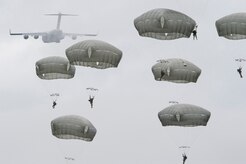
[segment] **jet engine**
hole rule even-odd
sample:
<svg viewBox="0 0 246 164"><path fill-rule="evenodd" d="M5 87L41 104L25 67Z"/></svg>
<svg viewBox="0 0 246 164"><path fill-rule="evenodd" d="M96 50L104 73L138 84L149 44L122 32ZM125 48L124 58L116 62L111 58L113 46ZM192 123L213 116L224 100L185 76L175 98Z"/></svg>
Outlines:
<svg viewBox="0 0 246 164"><path fill-rule="evenodd" d="M34 35L34 39L38 39L40 37L38 35Z"/></svg>
<svg viewBox="0 0 246 164"><path fill-rule="evenodd" d="M22 36L25 38L23 39L28 39L30 37L27 35Z"/></svg>

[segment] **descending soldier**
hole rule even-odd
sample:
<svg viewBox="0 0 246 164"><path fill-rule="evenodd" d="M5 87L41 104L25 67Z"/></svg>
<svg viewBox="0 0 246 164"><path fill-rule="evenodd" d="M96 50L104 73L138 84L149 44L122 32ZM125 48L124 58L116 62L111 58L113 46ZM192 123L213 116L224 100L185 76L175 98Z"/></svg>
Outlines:
<svg viewBox="0 0 246 164"><path fill-rule="evenodd" d="M193 36L193 40L195 40L196 39L197 41L197 29L198 25L196 25L192 32Z"/></svg>
<svg viewBox="0 0 246 164"><path fill-rule="evenodd" d="M94 95L92 98L90 94L88 102L89 100L91 107L92 109L93 107Z"/></svg>
<svg viewBox="0 0 246 164"><path fill-rule="evenodd" d="M55 99L53 102L52 108L54 109L57 104Z"/></svg>
<svg viewBox="0 0 246 164"><path fill-rule="evenodd" d="M187 157L185 153L182 154L183 160L183 164L185 164L185 162L187 159Z"/></svg>
<svg viewBox="0 0 246 164"><path fill-rule="evenodd" d="M242 67L240 66L237 70L241 78L243 78L242 73Z"/></svg>

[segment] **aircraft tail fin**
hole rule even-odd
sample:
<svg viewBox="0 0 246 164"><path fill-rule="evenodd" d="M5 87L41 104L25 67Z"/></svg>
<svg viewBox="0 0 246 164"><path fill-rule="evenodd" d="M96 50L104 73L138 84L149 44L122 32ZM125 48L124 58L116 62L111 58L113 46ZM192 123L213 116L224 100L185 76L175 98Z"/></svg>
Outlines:
<svg viewBox="0 0 246 164"><path fill-rule="evenodd" d="M56 29L59 30L60 30L61 16L77 16L79 15L71 14L67 14L59 13L57 14L44 14L47 16L58 16L57 26Z"/></svg>

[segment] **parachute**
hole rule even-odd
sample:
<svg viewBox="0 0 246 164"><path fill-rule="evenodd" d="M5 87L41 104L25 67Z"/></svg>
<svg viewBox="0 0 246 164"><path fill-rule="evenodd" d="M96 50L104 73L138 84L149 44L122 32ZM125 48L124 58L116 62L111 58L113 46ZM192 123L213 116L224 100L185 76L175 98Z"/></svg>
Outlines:
<svg viewBox="0 0 246 164"><path fill-rule="evenodd" d="M169 9L159 8L148 11L148 12L145 13L134 19L134 24L140 36L163 40L171 40L181 38L189 38L192 32L196 25L196 23L193 19L186 15L180 12Z"/></svg>
<svg viewBox="0 0 246 164"><path fill-rule="evenodd" d="M170 136L170 137L174 142L178 149L182 151L186 154L186 151L188 151L194 143L198 136L201 135L202 131L207 124L210 118L211 113L207 110L201 107L189 104L175 104L169 106L162 110L158 113L158 117L163 127L165 127L165 134L171 135Z"/></svg>
<svg viewBox="0 0 246 164"><path fill-rule="evenodd" d="M45 80L64 79L69 79L74 77L75 71L75 67L72 65L70 65L69 61L65 58L57 56L53 56L51 57L47 57L40 60L36 62L36 73L39 78Z"/></svg>
<svg viewBox="0 0 246 164"><path fill-rule="evenodd" d="M48 57L38 60L35 65L36 69L36 75L42 80L42 84L44 85L53 101L56 101L60 95L58 88L60 81L61 81L73 78L75 73L75 66L71 65L67 59L62 57L56 56L50 56L52 57ZM58 79L59 81L59 82L57 81Z"/></svg>
<svg viewBox="0 0 246 164"><path fill-rule="evenodd" d="M190 127L201 126L206 126L211 114L207 110L197 106L188 104L174 104L176 105L172 105L164 109L158 113L158 116L162 124L162 126L186 126Z"/></svg>
<svg viewBox="0 0 246 164"><path fill-rule="evenodd" d="M75 115L64 115L66 116L61 116L56 118L51 121L51 131L53 136L58 139L55 140L55 146L59 148L58 149L66 162L67 163L71 163L75 162L75 159L81 163L81 160L84 160L84 155L82 158L82 156L86 150L86 146L82 141L90 142L93 141L97 131L90 121L85 118L81 116Z"/></svg>
<svg viewBox="0 0 246 164"><path fill-rule="evenodd" d="M201 73L201 69L196 66L190 62L183 59L173 58L174 59L159 60L157 61L158 63L152 66L152 72L154 76L155 80L160 81L167 81L177 83L186 83L193 82L195 83L199 77Z"/></svg>
<svg viewBox="0 0 246 164"><path fill-rule="evenodd" d="M90 67L100 69L104 69L113 67L117 67L122 57L122 51L110 44L102 41L96 40L87 40L75 44L70 47L66 49L66 55L71 64L76 65Z"/></svg>
<svg viewBox="0 0 246 164"><path fill-rule="evenodd" d="M217 30L219 36L224 37L228 39L233 40L246 39L246 13L234 13L221 18L216 21L215 23Z"/></svg>
<svg viewBox="0 0 246 164"><path fill-rule="evenodd" d="M66 116L62 116L55 119L51 121L51 125L52 133L55 137L62 139L75 139L87 141L91 141L93 140L95 136L97 131L90 121L85 118L81 117L83 116L72 115L68 115Z"/></svg>

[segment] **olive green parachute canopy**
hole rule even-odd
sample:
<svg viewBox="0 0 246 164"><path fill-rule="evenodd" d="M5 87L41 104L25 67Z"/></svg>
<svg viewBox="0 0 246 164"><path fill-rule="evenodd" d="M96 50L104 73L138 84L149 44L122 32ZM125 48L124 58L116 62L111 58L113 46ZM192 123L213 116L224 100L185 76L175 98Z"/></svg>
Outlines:
<svg viewBox="0 0 246 164"><path fill-rule="evenodd" d="M149 11L141 15L134 20L134 24L140 36L149 37L162 40L171 40L181 38L189 38L192 32L196 25L196 23L193 19L186 15L182 13L173 10L160 8L158 8Z"/></svg>
<svg viewBox="0 0 246 164"><path fill-rule="evenodd" d="M173 59L159 60L157 61L159 62L152 66L152 70L155 80L160 81L167 81L177 83L183 83L196 82L201 73L201 69L196 66L190 62L184 59L172 58Z"/></svg>
<svg viewBox="0 0 246 164"><path fill-rule="evenodd" d="M233 40L246 39L246 13L234 13L221 18L218 20L217 20L215 24L217 29L218 35L225 38Z"/></svg>
<svg viewBox="0 0 246 164"><path fill-rule="evenodd" d="M211 114L209 111L198 106L187 104L174 104L176 105L172 105L164 109L158 113L159 120L161 121L162 126L186 126L190 127L199 126L206 126Z"/></svg>
<svg viewBox="0 0 246 164"><path fill-rule="evenodd" d="M92 141L95 136L97 131L96 129L89 120L80 116L74 115L68 115L66 116L62 116L55 119L51 121L51 125L52 133L55 137L62 139L77 139L87 141Z"/></svg>
<svg viewBox="0 0 246 164"><path fill-rule="evenodd" d="M75 66L71 65L67 59L62 57L57 56L53 56L51 57L47 57L40 60L36 62L36 72L37 76L41 79L47 80L60 79L69 79L74 77L75 71Z"/></svg>
<svg viewBox="0 0 246 164"><path fill-rule="evenodd" d="M102 41L96 40L87 40L75 44L70 47L66 49L66 55L71 64L76 65L82 66L91 67L99 69L104 69L112 67L117 67L122 57L122 51L110 44Z"/></svg>

